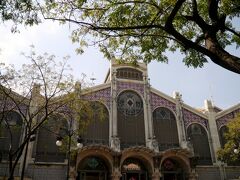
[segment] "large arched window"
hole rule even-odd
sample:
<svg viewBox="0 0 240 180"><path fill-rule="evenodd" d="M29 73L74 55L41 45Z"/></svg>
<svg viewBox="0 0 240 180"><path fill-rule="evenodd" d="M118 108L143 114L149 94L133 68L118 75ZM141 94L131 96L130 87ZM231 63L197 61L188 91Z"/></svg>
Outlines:
<svg viewBox="0 0 240 180"><path fill-rule="evenodd" d="M117 103L117 107L118 113L117 111L118 125L118 131L119 137L121 141L121 148L124 148L137 145L141 145L145 146L145 135L144 120L143 103L141 97L136 93L132 91L124 91L118 96Z"/></svg>
<svg viewBox="0 0 240 180"><path fill-rule="evenodd" d="M196 124L191 124L187 129L187 133L191 143L192 143L194 150L195 156L199 156L198 163L200 165L211 165L212 163L211 155L210 150L208 138L207 132L205 130L201 125L194 123Z"/></svg>
<svg viewBox="0 0 240 180"><path fill-rule="evenodd" d="M178 133L177 128L176 120L174 115L169 109L162 107L155 109L153 113L153 123L155 135L157 140L159 144L159 149L162 150L179 147Z"/></svg>
<svg viewBox="0 0 240 180"><path fill-rule="evenodd" d="M226 142L225 134L227 131L227 126L222 126L219 131L219 135L221 147L224 148L224 144L225 145L227 141Z"/></svg>
<svg viewBox="0 0 240 180"><path fill-rule="evenodd" d="M168 158L164 160L161 165L161 172L164 180L166 179L167 180L183 180L187 179L187 176L183 166L176 160L169 158Z"/></svg>
<svg viewBox="0 0 240 180"><path fill-rule="evenodd" d="M8 160L9 150L10 144L12 147L12 152L14 152L18 147L21 139L22 127L22 119L20 115L16 112L12 111L8 112L4 112L0 114L1 123L0 126L0 150L2 157L3 160Z"/></svg>
<svg viewBox="0 0 240 180"><path fill-rule="evenodd" d="M134 158L127 158L123 163L121 167L121 171L122 175L121 180L147 180L149 175L146 168L143 163L143 162L138 159Z"/></svg>
<svg viewBox="0 0 240 180"><path fill-rule="evenodd" d="M83 131L82 135L85 146L87 144L101 144L108 145L109 143L109 114L107 109L102 103L98 102L94 101L96 102L91 102L87 108L89 107L88 111L86 111L86 116L83 114L84 121L80 122L80 129L84 130Z"/></svg>
<svg viewBox="0 0 240 180"><path fill-rule="evenodd" d="M91 156L84 159L83 160L80 164L78 168L78 175L77 180L108 180L110 179L109 175L109 171L108 167L103 159L93 156Z"/></svg>
<svg viewBox="0 0 240 180"><path fill-rule="evenodd" d="M56 138L59 136L66 137L66 132L67 131L63 130L68 128L68 124L66 120L60 115L58 114L54 114L56 115L51 115L48 119L41 127L38 132L38 136L37 139L35 161L38 162L64 162L64 161L66 157L66 152L62 149L57 146L56 145Z"/></svg>

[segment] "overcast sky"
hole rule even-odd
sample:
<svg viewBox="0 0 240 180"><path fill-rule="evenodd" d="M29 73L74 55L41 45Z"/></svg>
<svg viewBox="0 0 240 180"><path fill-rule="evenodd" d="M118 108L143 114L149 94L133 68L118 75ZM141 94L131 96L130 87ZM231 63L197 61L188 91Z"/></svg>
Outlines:
<svg viewBox="0 0 240 180"><path fill-rule="evenodd" d="M204 99L212 99L215 105L221 108L228 108L240 102L240 76L234 73L228 71L212 63L208 63L202 68L195 69L186 67L182 62L182 56L178 53L168 53L169 57L169 64L165 64L157 62L149 63L148 70L151 86L157 89L168 95L172 96L173 91L178 91L182 94L184 102L193 107L203 107ZM30 50L30 45L34 45L37 52L38 53L48 52L50 54L54 54L60 58L67 55L71 56L69 63L73 69L74 76L79 79L82 73L86 74L88 80L93 77L97 79L94 81L95 85L103 83L105 77L110 64L97 49L92 47L87 49L83 55L76 55L75 50L77 46L72 44L70 38L70 30L68 26L60 26L56 23L49 21L46 23L32 27L22 28L20 33L12 34L10 31L8 24L1 24L0 29L0 47L1 51L0 58L0 62L6 62L19 66L24 63L24 59L20 54L23 52L28 53ZM231 51L238 56L240 56L240 49L237 50L230 47Z"/></svg>

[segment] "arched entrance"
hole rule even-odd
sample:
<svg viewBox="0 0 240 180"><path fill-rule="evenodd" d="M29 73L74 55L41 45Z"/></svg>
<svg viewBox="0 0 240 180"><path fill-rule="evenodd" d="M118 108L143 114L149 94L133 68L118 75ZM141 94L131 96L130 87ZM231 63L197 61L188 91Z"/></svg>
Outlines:
<svg viewBox="0 0 240 180"><path fill-rule="evenodd" d="M101 158L92 156L86 158L82 161L80 166L78 168L78 175L77 180L109 180L109 173L108 168L105 162Z"/></svg>
<svg viewBox="0 0 240 180"><path fill-rule="evenodd" d="M121 169L122 175L121 180L148 180L148 173L145 167L141 161L135 158L129 158L124 161L122 166Z"/></svg>
<svg viewBox="0 0 240 180"><path fill-rule="evenodd" d="M164 160L161 166L162 180L187 180L186 174L183 168L178 161L168 158Z"/></svg>

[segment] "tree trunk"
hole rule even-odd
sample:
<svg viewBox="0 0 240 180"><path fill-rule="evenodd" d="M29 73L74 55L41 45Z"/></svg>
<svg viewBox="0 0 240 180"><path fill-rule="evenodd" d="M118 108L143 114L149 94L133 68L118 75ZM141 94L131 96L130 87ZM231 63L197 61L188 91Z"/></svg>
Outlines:
<svg viewBox="0 0 240 180"><path fill-rule="evenodd" d="M221 47L215 38L209 37L207 37L205 41L205 45L208 50L216 56L214 57L210 57L212 61L220 66L236 73L240 74L240 58L230 54Z"/></svg>

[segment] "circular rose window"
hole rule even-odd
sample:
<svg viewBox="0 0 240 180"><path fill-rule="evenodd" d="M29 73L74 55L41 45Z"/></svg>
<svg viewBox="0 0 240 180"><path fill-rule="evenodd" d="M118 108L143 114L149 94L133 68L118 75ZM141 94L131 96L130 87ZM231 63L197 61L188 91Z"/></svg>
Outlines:
<svg viewBox="0 0 240 180"><path fill-rule="evenodd" d="M117 105L118 103L118 110L124 114L124 115L131 116L135 116L142 112L143 108L143 104L140 96L133 92L129 91L128 91L119 95Z"/></svg>

